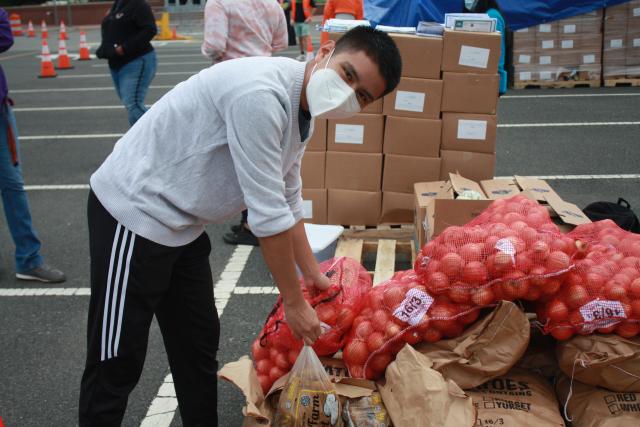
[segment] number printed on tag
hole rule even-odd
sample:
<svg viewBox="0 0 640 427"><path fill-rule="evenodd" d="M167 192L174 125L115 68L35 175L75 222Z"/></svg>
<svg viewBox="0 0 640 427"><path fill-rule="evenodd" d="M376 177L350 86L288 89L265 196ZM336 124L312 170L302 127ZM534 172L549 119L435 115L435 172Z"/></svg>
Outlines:
<svg viewBox="0 0 640 427"><path fill-rule="evenodd" d="M394 311L393 315L400 320L410 324L412 326L420 323L434 301L432 297L423 291L416 289L410 289L405 295L405 299Z"/></svg>
<svg viewBox="0 0 640 427"><path fill-rule="evenodd" d="M582 331L592 331L599 328L606 328L616 324L627 317L623 307L619 301L611 300L594 300L580 307L579 311L587 324L582 327Z"/></svg>

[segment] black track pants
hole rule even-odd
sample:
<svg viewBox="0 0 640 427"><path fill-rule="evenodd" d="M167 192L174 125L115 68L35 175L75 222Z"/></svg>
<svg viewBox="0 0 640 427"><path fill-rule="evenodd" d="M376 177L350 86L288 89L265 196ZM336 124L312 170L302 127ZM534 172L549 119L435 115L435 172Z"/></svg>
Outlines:
<svg viewBox="0 0 640 427"><path fill-rule="evenodd" d="M217 426L217 366L216 356L219 340L219 322L214 302L212 278L209 261L211 246L208 236L204 233L194 241L182 247L168 247L152 242L133 233L118 223L105 209L91 191L89 196L88 209L91 267L91 295L89 309L87 339L87 360L81 384L79 411L80 426L119 426L122 422L129 395L138 381L142 371L147 349L149 329L153 316L157 316L168 357L184 426Z"/></svg>

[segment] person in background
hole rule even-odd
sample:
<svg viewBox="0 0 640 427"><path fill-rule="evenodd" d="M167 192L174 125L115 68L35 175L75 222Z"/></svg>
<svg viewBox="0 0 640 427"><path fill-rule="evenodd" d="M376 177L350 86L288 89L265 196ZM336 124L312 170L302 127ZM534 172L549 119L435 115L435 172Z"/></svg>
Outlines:
<svg viewBox="0 0 640 427"><path fill-rule="evenodd" d="M287 21L280 4L274 0L209 0L205 6L204 39L201 49L203 55L215 63L236 58L254 56L271 56L273 52L284 50L288 47ZM230 232L224 234L223 239L227 244L259 245L259 240L250 230L247 220L247 210L243 210L240 224L233 225Z"/></svg>
<svg viewBox="0 0 640 427"><path fill-rule="evenodd" d="M295 31L291 23L291 0L279 0L285 14L285 18L287 26L288 38L288 46L296 46L296 38Z"/></svg>
<svg viewBox="0 0 640 427"><path fill-rule="evenodd" d="M362 0L327 0L325 4L322 24L324 25L327 20L332 19L336 19L359 20L363 19L363 7ZM321 32L321 44L329 40L329 34L326 32Z"/></svg>
<svg viewBox="0 0 640 427"><path fill-rule="evenodd" d="M33 227L29 206L20 164L20 151L16 121L12 109L12 102L8 96L8 87L6 78L0 66L0 188L5 215L15 247L16 278L23 280L30 280L48 283L57 283L66 281L64 273L45 264L40 252L41 244ZM13 37L7 12L0 7L0 53L9 50L13 44Z"/></svg>
<svg viewBox="0 0 640 427"><path fill-rule="evenodd" d="M307 45L310 41L309 37L311 37L310 24L313 15L315 11L316 5L315 0L292 0L291 23L294 27L300 48L300 55L296 58L303 62L306 58L306 53Z"/></svg>
<svg viewBox="0 0 640 427"><path fill-rule="evenodd" d="M115 0L112 6L103 20L101 25L102 41L96 52L98 58L107 59L111 75L118 95L127 109L129 124L133 126L147 110L144 100L151 82L155 75L157 62L155 52L150 42L157 32L154 16L148 3L144 0Z"/></svg>
<svg viewBox="0 0 640 427"><path fill-rule="evenodd" d="M505 21L495 0L465 0L464 3L466 11L472 13L485 13L497 20L497 29L501 34L501 53L499 62L498 71L500 78L500 83L499 94L501 95L507 92L507 73L505 69L506 39L506 26Z"/></svg>

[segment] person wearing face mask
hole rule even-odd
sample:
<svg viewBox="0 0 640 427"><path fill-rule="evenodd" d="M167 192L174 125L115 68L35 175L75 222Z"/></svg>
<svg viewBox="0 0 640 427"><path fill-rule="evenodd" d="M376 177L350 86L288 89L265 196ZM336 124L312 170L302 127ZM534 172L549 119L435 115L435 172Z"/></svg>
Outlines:
<svg viewBox="0 0 640 427"><path fill-rule="evenodd" d="M499 94L501 95L507 92L507 73L505 69L506 37L506 23L495 0L464 0L464 6L465 10L470 13L484 13L497 20L497 29L501 34L502 38L501 45L501 53L498 67L498 71L500 78L500 83Z"/></svg>
<svg viewBox="0 0 640 427"><path fill-rule="evenodd" d="M88 211L91 269L91 296L89 304L86 363L80 386L79 425L121 425L129 395L142 372L150 323L155 314L165 343L183 424L187 426L217 426L216 379L220 326L214 302L210 263L211 244L203 226L220 222L247 208L249 225L259 239L263 256L282 297L287 322L296 336L311 345L322 332L315 310L305 301L296 272L297 265L308 288L327 289L329 281L320 271L305 234L301 193L300 163L316 119L350 117L367 105L394 90L400 79L402 63L397 47L388 35L368 27L358 27L344 34L338 42L329 41L321 46L312 62L304 63L285 57L253 57L228 60L204 70L176 86L153 105L115 145L112 153L91 177Z"/></svg>

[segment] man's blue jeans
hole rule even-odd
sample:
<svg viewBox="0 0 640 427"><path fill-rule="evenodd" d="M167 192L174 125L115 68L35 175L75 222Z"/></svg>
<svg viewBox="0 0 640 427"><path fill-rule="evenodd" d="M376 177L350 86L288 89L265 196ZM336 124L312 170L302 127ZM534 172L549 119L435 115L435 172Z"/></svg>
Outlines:
<svg viewBox="0 0 640 427"><path fill-rule="evenodd" d="M128 112L128 119L131 126L147 111L144 100L148 90L149 86L155 75L157 62L155 50L129 62L117 70L110 69L111 74L118 96L123 102Z"/></svg>
<svg viewBox="0 0 640 427"><path fill-rule="evenodd" d="M43 260L40 254L41 244L33 228L29 207L20 165L14 165L8 142L8 126L11 126L15 140L17 153L20 159L17 127L14 115L10 106L5 104L0 109L0 188L5 215L16 249L15 253L16 269L18 273L24 273L43 264Z"/></svg>

